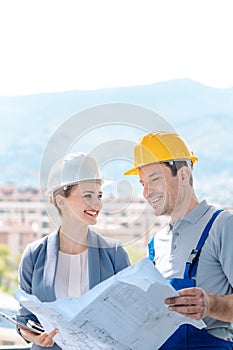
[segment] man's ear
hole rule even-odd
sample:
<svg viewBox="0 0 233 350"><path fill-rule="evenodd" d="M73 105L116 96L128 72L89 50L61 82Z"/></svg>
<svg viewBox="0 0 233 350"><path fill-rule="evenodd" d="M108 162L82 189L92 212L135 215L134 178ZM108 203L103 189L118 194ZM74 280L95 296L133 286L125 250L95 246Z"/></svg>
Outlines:
<svg viewBox="0 0 233 350"><path fill-rule="evenodd" d="M185 182L189 182L191 174L191 170L188 168L190 167L184 166L178 170L180 177L181 181Z"/></svg>

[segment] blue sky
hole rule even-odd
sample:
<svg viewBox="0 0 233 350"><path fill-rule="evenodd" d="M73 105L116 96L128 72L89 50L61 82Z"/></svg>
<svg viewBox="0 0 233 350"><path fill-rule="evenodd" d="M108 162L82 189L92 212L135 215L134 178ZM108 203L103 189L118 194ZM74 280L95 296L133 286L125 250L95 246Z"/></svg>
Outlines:
<svg viewBox="0 0 233 350"><path fill-rule="evenodd" d="M197 0L193 1L181 0L147 0L143 1L135 0L84 0L49 0L34 1L28 0L1 0L0 5L0 33L1 47L0 70L0 96L32 94L57 91L80 90L142 85L179 78L189 78L207 85L220 88L233 86L233 52L231 47L233 27L231 0Z"/></svg>
<svg viewBox="0 0 233 350"><path fill-rule="evenodd" d="M117 0L42 0L38 1L24 0L1 0L0 5L0 38L1 46L0 69L0 96L36 95L42 93L75 90L97 90L107 88L128 86L133 87L184 78L192 79L205 85L220 89L233 87L233 52L231 47L233 27L232 14L232 0L175 0ZM33 132L20 141L28 143L27 151L29 152L33 143L36 148L39 142L46 142L46 136L55 129L48 118L46 124L40 123L38 128L34 107L34 100L30 108L23 105L14 106L10 103L12 109L21 114L23 120L32 115L29 120L34 132L40 131L42 137L38 140ZM224 147L219 147L219 142L212 142L217 146L213 149L208 146L208 139L214 141L215 135L219 133L219 123L214 130L215 120L209 123L209 119L199 121L203 127L197 129L193 124L193 131L198 136L203 128L208 131L208 138L201 141L201 147L205 149L206 157L211 157L226 149L228 137L220 137ZM2 147L18 136L15 126L16 117L12 112L5 126L1 120ZM164 107L166 111L165 116L176 118L176 113L179 113L179 105L166 103ZM57 123L62 122L61 115L67 116L70 106L63 105ZM181 132L187 132L185 118L179 126ZM221 136L224 132L224 112L221 116ZM212 99L208 110L216 110ZM188 101L190 110L191 100L184 96L183 104ZM47 107L48 111L54 101L49 99ZM202 100L198 100L196 107L202 107ZM5 111L0 118L6 119ZM104 94L108 96L109 90L104 90ZM46 114L42 106L41 114ZM222 178L229 178L228 173ZM216 184L215 178L210 182ZM157 112L163 112L162 108ZM26 127L22 130L26 133ZM194 148L198 150L196 143Z"/></svg>

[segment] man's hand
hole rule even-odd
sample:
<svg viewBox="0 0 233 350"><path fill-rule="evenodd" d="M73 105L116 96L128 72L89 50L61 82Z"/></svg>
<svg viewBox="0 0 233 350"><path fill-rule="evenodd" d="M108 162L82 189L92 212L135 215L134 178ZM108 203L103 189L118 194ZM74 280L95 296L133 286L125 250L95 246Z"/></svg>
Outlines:
<svg viewBox="0 0 233 350"><path fill-rule="evenodd" d="M180 296L165 299L165 304L169 305L169 311L175 311L185 316L193 319L198 320L202 319L208 315L210 307L211 300L210 296L206 293L200 288L195 287L191 288L188 288L180 290L178 292Z"/></svg>

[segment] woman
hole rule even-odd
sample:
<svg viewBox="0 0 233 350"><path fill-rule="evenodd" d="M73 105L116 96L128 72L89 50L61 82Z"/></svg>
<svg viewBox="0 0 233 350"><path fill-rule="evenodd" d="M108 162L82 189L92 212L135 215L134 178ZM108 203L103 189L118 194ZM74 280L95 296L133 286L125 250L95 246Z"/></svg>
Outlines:
<svg viewBox="0 0 233 350"><path fill-rule="evenodd" d="M29 244L25 250L19 268L19 286L28 293L35 295L43 302L50 302L62 297L74 296L78 297L102 281L115 274L129 265L129 259L126 252L119 242L105 238L91 230L88 226L96 223L99 212L102 206L101 199L102 195L101 188L103 180L99 173L95 160L88 155L78 153L69 155L63 160L57 161L51 169L48 180L47 193L51 201L57 208L61 218L61 225L54 232L43 238ZM54 330L48 334L44 332L39 335L19 327L19 332L26 341L33 343L32 349L43 349L49 347L53 349L60 349L53 339L58 330ZM25 323L29 320L39 322L26 308L20 308L17 318Z"/></svg>

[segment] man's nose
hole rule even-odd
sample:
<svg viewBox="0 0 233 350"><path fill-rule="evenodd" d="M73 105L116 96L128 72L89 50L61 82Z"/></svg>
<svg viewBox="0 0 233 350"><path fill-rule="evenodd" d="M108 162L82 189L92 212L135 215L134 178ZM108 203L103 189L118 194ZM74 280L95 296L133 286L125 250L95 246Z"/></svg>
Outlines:
<svg viewBox="0 0 233 350"><path fill-rule="evenodd" d="M150 196L153 191L152 187L148 184L144 184L144 187L143 194L145 198L146 199L148 200Z"/></svg>

